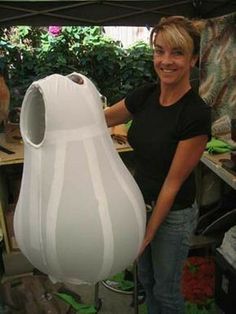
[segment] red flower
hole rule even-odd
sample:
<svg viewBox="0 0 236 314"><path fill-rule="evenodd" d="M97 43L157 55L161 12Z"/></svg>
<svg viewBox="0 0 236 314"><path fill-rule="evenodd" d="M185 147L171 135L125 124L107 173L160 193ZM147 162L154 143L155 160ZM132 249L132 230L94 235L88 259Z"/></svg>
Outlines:
<svg viewBox="0 0 236 314"><path fill-rule="evenodd" d="M210 298L214 295L214 278L215 266L213 258L209 257L189 257L186 261L184 267L182 277L182 289L183 295L186 300L190 302L202 304L206 302Z"/></svg>
<svg viewBox="0 0 236 314"><path fill-rule="evenodd" d="M51 35L55 37L59 36L61 32L61 26L49 26L48 30Z"/></svg>

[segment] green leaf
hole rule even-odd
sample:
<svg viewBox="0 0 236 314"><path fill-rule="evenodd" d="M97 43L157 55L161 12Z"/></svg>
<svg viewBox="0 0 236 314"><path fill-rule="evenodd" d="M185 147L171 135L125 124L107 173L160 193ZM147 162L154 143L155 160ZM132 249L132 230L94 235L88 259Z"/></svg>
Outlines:
<svg viewBox="0 0 236 314"><path fill-rule="evenodd" d="M79 303L71 296L67 294L63 293L56 293L55 295L57 296L65 302L71 306L77 311L79 311L79 314L90 314L97 313L97 311L95 307L93 306Z"/></svg>

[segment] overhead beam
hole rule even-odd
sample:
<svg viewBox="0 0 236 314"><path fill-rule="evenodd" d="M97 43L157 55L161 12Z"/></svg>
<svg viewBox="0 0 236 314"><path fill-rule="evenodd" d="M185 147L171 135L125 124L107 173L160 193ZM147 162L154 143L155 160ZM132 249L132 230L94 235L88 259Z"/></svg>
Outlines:
<svg viewBox="0 0 236 314"><path fill-rule="evenodd" d="M128 0L124 1L118 0L95 0L85 1L81 0L73 1L60 0L56 1L49 1L45 0L37 1L19 1L4 0L0 2L0 25L4 26L17 25L32 25L36 26L51 25L104 25L130 25L137 26L146 25L151 26L157 23L161 16L176 15L183 15L192 18L197 18L201 17L206 18L225 14L236 11L236 0L216 0L212 1L204 0L171 0L167 1L161 0Z"/></svg>

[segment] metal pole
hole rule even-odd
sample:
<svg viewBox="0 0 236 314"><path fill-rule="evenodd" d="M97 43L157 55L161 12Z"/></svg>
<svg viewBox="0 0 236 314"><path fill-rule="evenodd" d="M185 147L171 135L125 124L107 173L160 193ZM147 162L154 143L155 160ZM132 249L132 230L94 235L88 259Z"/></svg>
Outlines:
<svg viewBox="0 0 236 314"><path fill-rule="evenodd" d="M139 313L139 309L138 294L138 268L137 263L135 260L133 267L134 286L133 294L134 308L134 314L138 314Z"/></svg>

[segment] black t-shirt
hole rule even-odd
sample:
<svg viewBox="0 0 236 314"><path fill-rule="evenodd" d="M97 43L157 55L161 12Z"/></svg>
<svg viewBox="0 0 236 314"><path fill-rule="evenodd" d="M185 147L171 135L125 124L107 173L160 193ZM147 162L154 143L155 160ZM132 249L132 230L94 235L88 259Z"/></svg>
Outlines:
<svg viewBox="0 0 236 314"><path fill-rule="evenodd" d="M136 166L135 177L137 183L140 188L146 202L149 203L156 200L169 169L179 141L199 135L207 134L210 138L211 128L211 110L199 96L191 89L178 101L174 104L170 106L162 106L159 102L160 88L158 84L154 83L150 83L137 89L127 96L125 100L125 104L128 110L132 115L133 121L128 133L128 140L135 153ZM194 202L195 194L195 182L193 172L185 181L176 197L175 202L171 210L176 210L185 208L189 206Z"/></svg>

